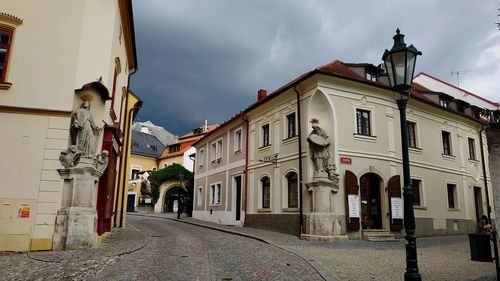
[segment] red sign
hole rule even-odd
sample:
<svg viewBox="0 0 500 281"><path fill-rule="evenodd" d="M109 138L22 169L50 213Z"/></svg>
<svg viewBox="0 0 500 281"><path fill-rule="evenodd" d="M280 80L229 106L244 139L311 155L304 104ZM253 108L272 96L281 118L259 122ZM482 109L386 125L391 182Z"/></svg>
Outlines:
<svg viewBox="0 0 500 281"><path fill-rule="evenodd" d="M19 209L18 213L18 217L21 218L29 218L30 208L28 207L23 207Z"/></svg>
<svg viewBox="0 0 500 281"><path fill-rule="evenodd" d="M352 163L352 159L349 157L340 157L340 163L343 164L351 165Z"/></svg>

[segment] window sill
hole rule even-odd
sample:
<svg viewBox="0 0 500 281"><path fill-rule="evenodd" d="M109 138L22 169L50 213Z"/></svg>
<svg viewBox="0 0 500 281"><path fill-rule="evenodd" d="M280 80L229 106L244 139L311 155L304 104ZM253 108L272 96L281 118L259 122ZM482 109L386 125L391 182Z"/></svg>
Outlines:
<svg viewBox="0 0 500 281"><path fill-rule="evenodd" d="M422 148L414 147L409 147L409 151L416 154L422 154Z"/></svg>
<svg viewBox="0 0 500 281"><path fill-rule="evenodd" d="M301 210L297 207L292 207L294 208L283 208L282 211L285 212L298 212Z"/></svg>
<svg viewBox="0 0 500 281"><path fill-rule="evenodd" d="M271 147L270 143L269 145L259 147L258 150L261 151L269 150Z"/></svg>
<svg viewBox="0 0 500 281"><path fill-rule="evenodd" d="M221 203L212 203L214 204L209 204L209 207L214 207L221 206Z"/></svg>
<svg viewBox="0 0 500 281"><path fill-rule="evenodd" d="M456 156L452 155L444 154L442 154L442 158L448 160L455 160Z"/></svg>
<svg viewBox="0 0 500 281"><path fill-rule="evenodd" d="M237 149L239 150L235 150L234 153L235 154L240 154L242 151L242 149Z"/></svg>
<svg viewBox="0 0 500 281"><path fill-rule="evenodd" d="M10 88L12 85L12 83L6 82L0 82L0 90L6 90L10 89Z"/></svg>
<svg viewBox="0 0 500 281"><path fill-rule="evenodd" d="M355 133L353 133L354 139L364 141L372 142L376 142L377 138L376 136L366 135L359 134Z"/></svg>
<svg viewBox="0 0 500 281"><path fill-rule="evenodd" d="M288 144L294 142L298 140L298 136L297 135L289 138L287 138L282 140L283 145L284 144Z"/></svg>
<svg viewBox="0 0 500 281"><path fill-rule="evenodd" d="M425 206L414 205L413 208L417 210L427 210L427 207Z"/></svg>
<svg viewBox="0 0 500 281"><path fill-rule="evenodd" d="M271 209L269 208L261 208L256 210L258 211L256 212L261 213L271 213Z"/></svg>
<svg viewBox="0 0 500 281"><path fill-rule="evenodd" d="M457 208L449 208L446 210L453 212L458 212L461 210Z"/></svg>
<svg viewBox="0 0 500 281"><path fill-rule="evenodd" d="M477 164L480 162L476 159L468 159L469 162L476 164Z"/></svg>

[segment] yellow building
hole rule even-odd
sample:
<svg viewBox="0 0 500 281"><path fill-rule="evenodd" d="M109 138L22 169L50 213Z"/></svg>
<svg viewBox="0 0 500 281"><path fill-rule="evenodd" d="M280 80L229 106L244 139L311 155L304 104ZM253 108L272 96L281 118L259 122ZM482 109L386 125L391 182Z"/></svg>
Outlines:
<svg viewBox="0 0 500 281"><path fill-rule="evenodd" d="M131 0L99 1L95 0L57 1L53 0L41 1L32 0L22 1L0 0L0 33L2 40L0 51L6 55L0 60L0 136L2 143L0 150L0 176L2 180L0 191L0 251L51 250L57 210L61 207L63 182L57 170L63 168L58 159L61 151L68 147L70 135L70 114L82 105L82 99L90 100L92 115L103 132L99 139L98 152L105 148L110 151L110 165L107 170L108 180L99 183L99 194L113 194L119 173L123 129L124 107L130 73L137 69L132 8ZM97 205L105 207L99 212L98 227L105 232L111 224L112 200L99 197Z"/></svg>

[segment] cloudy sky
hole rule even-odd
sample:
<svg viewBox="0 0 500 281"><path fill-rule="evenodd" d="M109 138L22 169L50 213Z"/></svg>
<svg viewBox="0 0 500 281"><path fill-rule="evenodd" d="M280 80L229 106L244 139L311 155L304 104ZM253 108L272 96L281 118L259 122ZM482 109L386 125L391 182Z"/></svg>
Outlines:
<svg viewBox="0 0 500 281"><path fill-rule="evenodd" d="M479 1L461 0L380 1L282 0L258 0L246 1L224 0L133 0L134 16L139 70L132 78L132 89L145 101L138 117L140 121L150 120L176 134L182 134L193 128L198 127L207 119L209 123L221 123L256 100L256 92L260 87L272 91L301 74L337 59L347 62L366 62L379 65L384 49L392 47L396 27L400 28L408 44L413 44L424 54L418 59L416 73L423 71L455 85L458 79L450 71L461 71L459 86L494 101L500 101L500 32L494 23L500 21L499 13L500 1L492 0Z"/></svg>

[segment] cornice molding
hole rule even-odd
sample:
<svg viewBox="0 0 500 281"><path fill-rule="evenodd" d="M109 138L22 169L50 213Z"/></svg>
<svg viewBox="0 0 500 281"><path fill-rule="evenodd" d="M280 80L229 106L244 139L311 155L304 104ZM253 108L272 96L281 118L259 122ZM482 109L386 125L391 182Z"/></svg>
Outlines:
<svg viewBox="0 0 500 281"><path fill-rule="evenodd" d="M22 24L23 22L23 20L19 18L9 14L2 12L0 12L0 22L7 22L16 26L18 26Z"/></svg>

